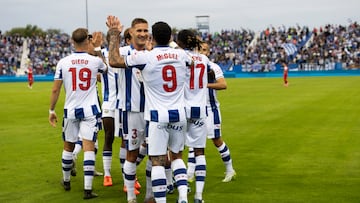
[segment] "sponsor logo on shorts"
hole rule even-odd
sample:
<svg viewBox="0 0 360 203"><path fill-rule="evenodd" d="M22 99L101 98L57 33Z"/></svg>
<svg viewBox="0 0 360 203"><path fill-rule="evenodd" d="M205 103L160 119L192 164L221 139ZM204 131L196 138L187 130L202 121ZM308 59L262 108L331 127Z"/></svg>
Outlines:
<svg viewBox="0 0 360 203"><path fill-rule="evenodd" d="M189 122L199 127L203 126L205 123L206 122L199 120L195 119L191 119L187 121L189 121Z"/></svg>
<svg viewBox="0 0 360 203"><path fill-rule="evenodd" d="M168 124L167 126L161 125L157 125L157 128L160 129L169 129L177 131L182 131L184 126L182 125Z"/></svg>

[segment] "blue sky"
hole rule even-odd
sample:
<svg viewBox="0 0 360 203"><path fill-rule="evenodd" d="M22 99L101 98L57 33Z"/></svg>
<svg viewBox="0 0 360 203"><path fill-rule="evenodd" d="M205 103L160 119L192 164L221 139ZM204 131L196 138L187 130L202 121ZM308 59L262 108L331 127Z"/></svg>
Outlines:
<svg viewBox="0 0 360 203"><path fill-rule="evenodd" d="M180 29L196 27L196 16L203 15L209 15L210 32L220 31L222 29L239 29L243 28L258 31L270 26L278 27L282 25L289 26L298 24L301 25L306 25L312 28L327 24L338 24L347 25L350 20L360 22L360 0L354 0L253 0L183 0L179 1L165 0L155 0L151 1L141 0L132 1L122 0L30 0L1 0L2 11L0 13L0 30L5 31L15 27L24 27L28 24L35 25L43 29L55 28L70 33L78 27L86 27L87 23L90 31L106 31L106 27L105 23L107 15L111 14L119 17L125 27L129 26L132 19L136 17L142 17L148 20L150 25L158 21L165 21L171 26ZM86 19L86 1L87 5L88 16Z"/></svg>

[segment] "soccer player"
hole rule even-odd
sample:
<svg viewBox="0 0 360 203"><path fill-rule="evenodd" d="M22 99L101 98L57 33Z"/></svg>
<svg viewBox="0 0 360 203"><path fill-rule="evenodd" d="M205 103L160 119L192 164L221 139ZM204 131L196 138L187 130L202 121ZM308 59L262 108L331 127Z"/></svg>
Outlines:
<svg viewBox="0 0 360 203"><path fill-rule="evenodd" d="M27 73L28 85L29 88L32 89L32 86L34 82L33 71L32 67L29 65L31 65L30 58L28 62L28 67L26 73Z"/></svg>
<svg viewBox="0 0 360 203"><path fill-rule="evenodd" d="M143 158L146 154L146 148L142 145L145 141L145 130L146 124L144 117L145 94L140 71L136 68L130 69L123 69L120 71L124 71L124 81L120 85L121 90L123 90L121 107L123 111L123 134L127 149L126 159L123 167L124 179L124 191L127 191L127 197L128 201L136 199L136 195L139 194L140 185L136 179L136 170L139 159L139 156ZM131 37L130 41L130 45L120 48L120 55L126 56L127 55L136 54L137 52L146 50L147 42L149 38L149 33L148 24L146 20L142 18L133 19L129 33Z"/></svg>
<svg viewBox="0 0 360 203"><path fill-rule="evenodd" d="M92 191L92 187L95 165L95 142L97 138L98 128L98 123L97 116L101 113L96 86L97 78L97 74L106 70L107 68L101 58L87 54L90 42L88 30L84 28L78 28L72 32L72 40L75 48L75 52L59 61L56 67L54 82L50 99L49 121L52 126L56 128L57 116L55 112L55 107L59 97L62 85L64 85L65 95L63 126L63 130L62 134L64 145L62 156L62 164L63 178L62 183L65 190L67 191L71 189L70 182L70 171L73 163L72 154L79 135L82 137L84 154L84 162L83 166L84 170L84 199L90 199L99 196Z"/></svg>
<svg viewBox="0 0 360 203"><path fill-rule="evenodd" d="M284 86L287 87L288 87L288 79L287 81L288 75L288 66L286 62L286 60L283 60L281 64L283 67L283 76Z"/></svg>
<svg viewBox="0 0 360 203"><path fill-rule="evenodd" d="M204 188L206 173L206 162L204 150L206 145L206 138L207 134L206 121L207 114L206 97L208 92L207 87L208 82L207 77L209 65L209 57L194 51L200 49L200 44L201 42L191 30L182 30L178 32L177 43L179 47L185 50L188 55L192 58L194 63L190 68L190 79L185 88L185 99L187 119L187 136L186 145L194 149L195 159L195 167L196 187L194 203L203 203L203 196L202 196Z"/></svg>
<svg viewBox="0 0 360 203"><path fill-rule="evenodd" d="M187 203L187 183L186 166L182 159L182 151L184 147L185 139L186 121L184 89L185 85L188 80L188 68L192 61L183 50L170 48L168 45L171 37L171 28L166 22L158 22L153 25L152 29L154 48L148 52L142 52L128 56L121 57L118 52L118 45L120 40L121 24L117 17L109 16L106 23L109 27L110 39L110 50L109 59L110 65L118 67L129 68L137 67L141 72L144 85L144 90L146 97L144 115L145 120L148 122L148 151L152 164L151 177L154 196L157 203L162 203L166 202L166 186L165 163L168 146L171 152L172 162L172 166L179 193L178 201L181 203Z"/></svg>
<svg viewBox="0 0 360 203"><path fill-rule="evenodd" d="M94 35L89 35L88 37L91 42L89 44L87 52L92 55L94 56L98 56L99 57L106 63L106 58L102 55L100 47L102 43L103 38L101 33L99 32L95 32ZM83 145L81 136L79 134L79 138L75 145L75 147L73 151L73 165L71 169L71 173L72 177L77 175L76 163L78 154L81 152ZM100 113L97 118L98 120L98 131L102 130L102 126L101 115ZM98 149L98 138L95 143L95 156L97 155ZM94 174L94 176L102 176L103 174L95 169ZM98 82L102 80L100 78L101 73L99 73L97 79ZM103 73L105 75L107 71ZM97 47L98 45L98 48L94 48Z"/></svg>
<svg viewBox="0 0 360 203"><path fill-rule="evenodd" d="M210 68L214 74L214 78L209 79L208 87L207 104L208 116L206 120L207 124L207 132L208 138L212 140L215 146L219 152L224 164L226 168L225 177L221 182L228 182L232 180L236 176L236 172L233 168L232 161L230 154L230 150L222 138L221 129L221 113L219 108L220 104L217 98L216 91L226 89L227 85L222 71L220 67L216 64L210 61ZM200 53L208 56L211 52L207 43L202 43L201 46ZM190 164L188 162L188 173L189 181L191 182L194 176L194 164L196 163ZM193 153L190 153L191 149L189 149L188 161L196 162L193 158Z"/></svg>
<svg viewBox="0 0 360 203"><path fill-rule="evenodd" d="M107 74L103 73L101 78L103 99L103 103L102 107L103 111L102 115L105 134L105 140L103 150L103 157L104 177L103 186L112 186L111 168L112 162L112 145L115 137L121 137L122 140L119 153L121 170L123 174L123 165L126 159L126 155L125 140L123 139L122 126L122 111L121 107L122 95L122 89L120 89L120 86L123 82L124 74L123 70L119 70L118 68L113 68L109 66ZM130 31L130 27L124 31L124 37L125 43L129 45L131 40ZM106 47L101 50L102 54L105 58L105 59L108 64L108 48ZM109 36L107 36L107 42L109 42ZM140 192L135 191L136 195Z"/></svg>
<svg viewBox="0 0 360 203"><path fill-rule="evenodd" d="M120 118L115 116L115 114L118 113L116 106L117 107L118 98L117 97L119 93L119 75L118 69L115 69L108 65L108 71L104 73L100 74L101 85L102 91L102 124L103 122L105 136L104 137L103 154L102 152L103 158L104 177L103 184L105 186L112 186L113 184L111 175L112 155L112 147L115 135L121 136L120 129ZM108 50L105 46L101 51L107 63L108 63ZM100 50L100 47L94 49ZM107 39L108 42L108 36Z"/></svg>

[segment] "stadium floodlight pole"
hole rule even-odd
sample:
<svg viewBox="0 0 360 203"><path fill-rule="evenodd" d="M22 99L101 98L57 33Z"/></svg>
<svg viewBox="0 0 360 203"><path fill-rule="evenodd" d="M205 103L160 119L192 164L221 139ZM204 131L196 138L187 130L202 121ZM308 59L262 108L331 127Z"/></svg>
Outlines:
<svg viewBox="0 0 360 203"><path fill-rule="evenodd" d="M85 0L86 6L86 27L88 30L88 0Z"/></svg>

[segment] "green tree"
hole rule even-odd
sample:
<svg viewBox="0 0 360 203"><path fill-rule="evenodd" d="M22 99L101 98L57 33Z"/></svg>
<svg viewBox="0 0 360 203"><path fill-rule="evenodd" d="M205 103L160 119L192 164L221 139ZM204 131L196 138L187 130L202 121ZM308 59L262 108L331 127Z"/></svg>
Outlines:
<svg viewBox="0 0 360 203"><path fill-rule="evenodd" d="M42 29L37 27L36 25L32 25L28 24L25 28L21 27L17 27L12 29L5 34L10 35L19 35L24 37L39 36L47 34Z"/></svg>

